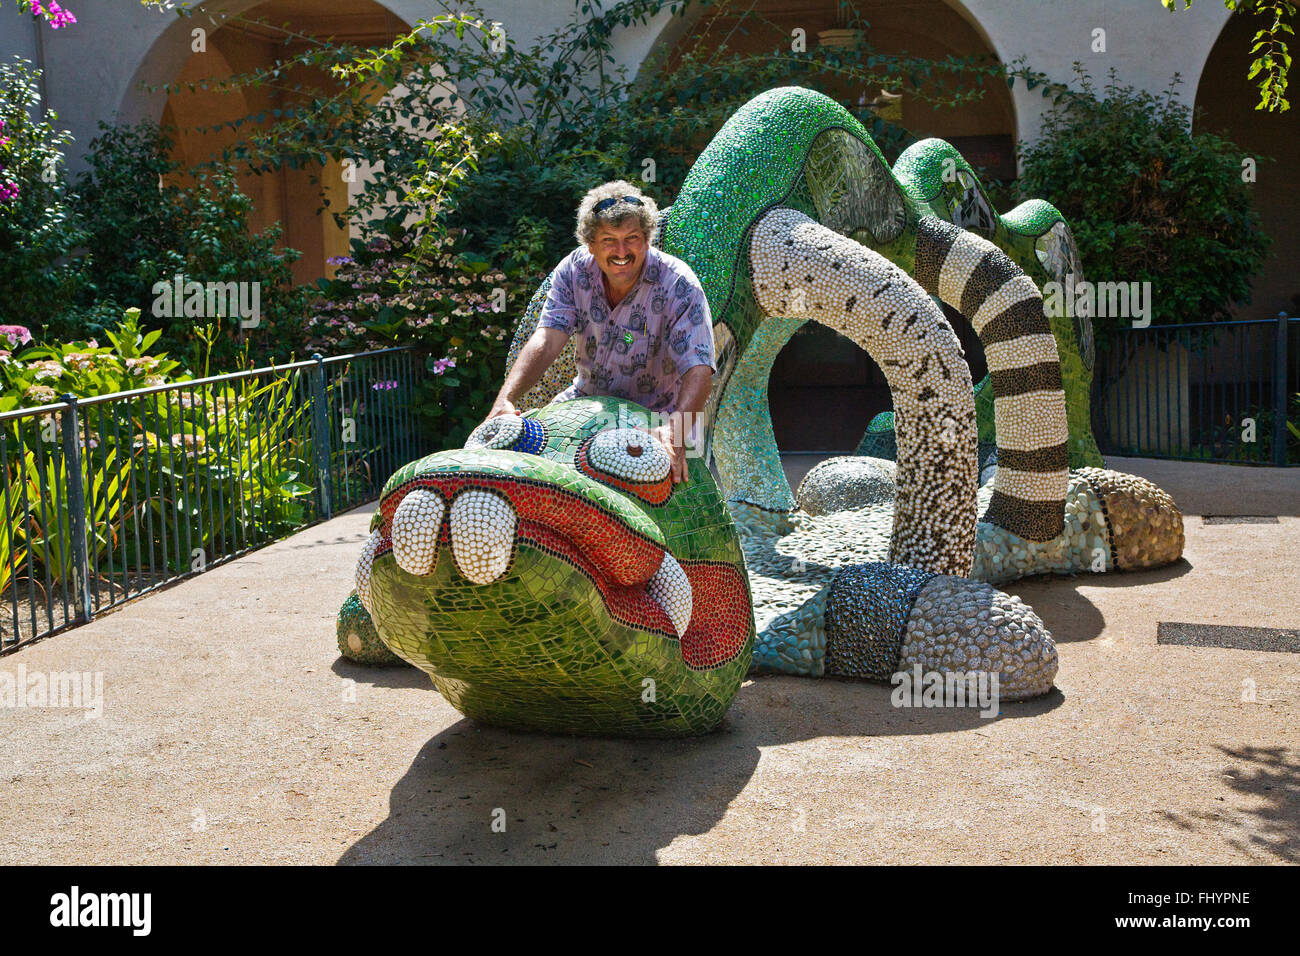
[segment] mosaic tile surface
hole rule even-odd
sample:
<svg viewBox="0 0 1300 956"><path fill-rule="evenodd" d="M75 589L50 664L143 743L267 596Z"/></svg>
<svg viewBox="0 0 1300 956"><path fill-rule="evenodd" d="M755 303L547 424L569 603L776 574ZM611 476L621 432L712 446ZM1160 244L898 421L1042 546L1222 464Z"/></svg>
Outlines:
<svg viewBox="0 0 1300 956"><path fill-rule="evenodd" d="M892 668L997 669L1009 698L1046 693L1057 671L1055 645L1030 607L984 583L1040 573L1152 566L1181 552L1181 514L1160 490L1117 472L1067 469L1100 462L1086 419L1093 346L1087 322L1043 315L1040 284L1078 271L1078 256L1068 227L1051 204L1033 200L999 217L972 170L950 145L933 139L913 146L891 170L860 124L832 100L808 89L786 88L765 92L737 111L701 155L656 231L655 243L688 263L702 281L715 321L716 367L704 447L718 467L719 488L700 457L690 458L690 482L672 486L643 408L613 399L552 400L574 376L571 348L520 403L524 416L485 422L462 448L406 465L389 480L358 564L355 596L340 614L340 649L382 660L375 643L429 673L440 692L466 715L505 726L561 732L669 736L708 732L720 723L748 668L884 680ZM809 319L843 331L874 356L890 381L896 411L873 421L861 449L895 462L889 483L851 467L827 467L805 487L814 514L800 509L784 477L768 411L768 377L781 347ZM934 299L959 310L982 337L991 375L973 388L961 346ZM532 333L549 286L543 283L517 324L511 362Z"/></svg>

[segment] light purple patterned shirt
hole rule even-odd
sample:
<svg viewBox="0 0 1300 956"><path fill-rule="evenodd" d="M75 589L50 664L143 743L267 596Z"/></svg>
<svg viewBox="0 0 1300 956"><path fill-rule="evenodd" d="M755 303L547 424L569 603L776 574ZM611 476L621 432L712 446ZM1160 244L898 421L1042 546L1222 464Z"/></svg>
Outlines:
<svg viewBox="0 0 1300 956"><path fill-rule="evenodd" d="M597 261L582 245L561 261L551 275L551 285L538 325L570 333L574 340L577 378L556 400L597 395L625 398L656 412L669 413L677 409L681 378L689 368L703 364L715 369L711 313L701 284L686 262L650 246L637 285L611 310Z"/></svg>

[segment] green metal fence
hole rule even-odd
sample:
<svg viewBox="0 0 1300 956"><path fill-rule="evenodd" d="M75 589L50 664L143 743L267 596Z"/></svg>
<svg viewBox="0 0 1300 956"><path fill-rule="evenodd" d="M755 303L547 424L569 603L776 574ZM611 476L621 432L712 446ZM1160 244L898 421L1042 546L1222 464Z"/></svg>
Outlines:
<svg viewBox="0 0 1300 956"><path fill-rule="evenodd" d="M1300 442L1287 425L1300 426L1300 319L1281 314L1274 319L1192 323L1167 327L1130 328L1113 335L1106 349L1098 353L1093 423L1102 452L1106 454L1281 466L1300 464Z"/></svg>
<svg viewBox="0 0 1300 956"><path fill-rule="evenodd" d="M90 398L65 397L58 403L0 414L0 644L1 652L81 623L118 604L224 562L375 497L392 471L430 450L413 411L415 390L426 371L409 349L397 348L300 362Z"/></svg>

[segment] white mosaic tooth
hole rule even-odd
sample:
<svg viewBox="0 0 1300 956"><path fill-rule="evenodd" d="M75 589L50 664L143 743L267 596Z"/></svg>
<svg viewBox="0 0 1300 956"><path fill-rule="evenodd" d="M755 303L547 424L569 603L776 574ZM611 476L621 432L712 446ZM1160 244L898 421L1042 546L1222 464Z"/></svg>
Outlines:
<svg viewBox="0 0 1300 956"><path fill-rule="evenodd" d="M372 615L374 614L371 602L371 570L376 550L382 544L384 539L382 533L377 530L372 532L363 546L355 571L355 580L358 597L366 611Z"/></svg>
<svg viewBox="0 0 1300 956"><path fill-rule="evenodd" d="M449 518L451 549L457 567L465 578L479 585L492 583L504 574L511 562L517 519L514 509L500 494L471 488L462 492L452 501Z"/></svg>
<svg viewBox="0 0 1300 956"><path fill-rule="evenodd" d="M693 595L691 585L683 568L671 554L665 552L661 565L646 587L650 597L662 608L671 620L679 638L685 634L691 619L693 607Z"/></svg>
<svg viewBox="0 0 1300 956"><path fill-rule="evenodd" d="M438 555L438 540L446 505L438 493L422 489L415 489L406 494L393 514L391 533L394 557L399 567L411 574L428 575L435 569Z"/></svg>
<svg viewBox="0 0 1300 956"><path fill-rule="evenodd" d="M671 459L662 444L647 432L633 428L617 428L598 433L593 439L587 453L589 462L601 471L627 481L639 483L652 483L665 479L671 468Z"/></svg>

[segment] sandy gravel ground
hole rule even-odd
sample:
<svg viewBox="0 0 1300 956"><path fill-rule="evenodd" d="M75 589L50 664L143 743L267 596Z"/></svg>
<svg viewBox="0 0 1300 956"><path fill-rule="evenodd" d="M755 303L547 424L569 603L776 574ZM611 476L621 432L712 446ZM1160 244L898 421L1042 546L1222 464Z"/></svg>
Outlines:
<svg viewBox="0 0 1300 956"><path fill-rule="evenodd" d="M103 717L51 708L0 710L0 863L797 862L1297 863L1300 851L1300 654L1156 645L1158 620L1300 628L1300 473L1118 460L1113 465L1157 478L1188 510L1186 560L1152 573L1020 581L1009 588L1033 604L1061 645L1058 691L983 720L973 711L895 709L885 686L767 676L745 684L722 732L694 742L640 742L553 738L485 729L460 718L413 669L367 670L338 660L332 618L346 592L368 515L357 511L0 660L0 671L103 673ZM1203 525L1201 514L1282 514L1276 525Z"/></svg>

